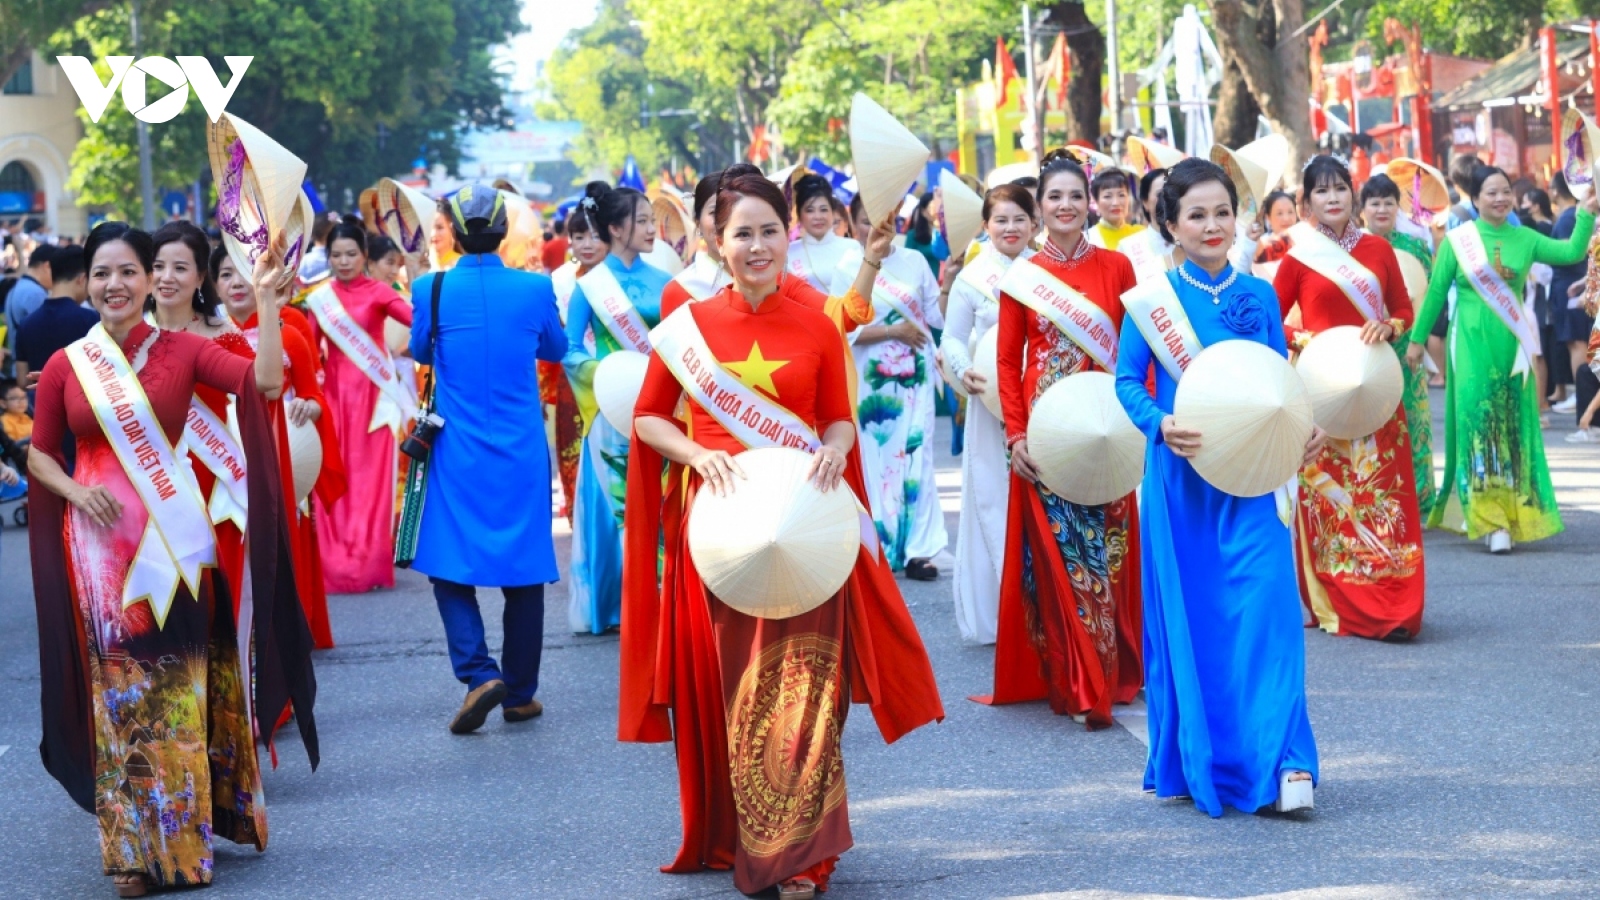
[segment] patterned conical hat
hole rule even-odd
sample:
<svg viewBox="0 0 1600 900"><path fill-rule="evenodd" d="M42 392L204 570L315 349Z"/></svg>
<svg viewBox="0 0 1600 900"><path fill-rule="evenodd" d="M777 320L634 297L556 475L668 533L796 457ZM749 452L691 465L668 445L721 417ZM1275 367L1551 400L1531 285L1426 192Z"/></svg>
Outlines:
<svg viewBox="0 0 1600 900"><path fill-rule="evenodd" d="M421 191L390 178L382 178L375 187L374 206L377 218L377 227L408 257L419 258L430 250L429 235L437 206L437 202Z"/></svg>
<svg viewBox="0 0 1600 900"><path fill-rule="evenodd" d="M225 112L207 127L207 148L214 182L218 191L217 220L225 247L240 273L253 272L255 261L285 230L298 205L307 169L305 162L238 116Z"/></svg>

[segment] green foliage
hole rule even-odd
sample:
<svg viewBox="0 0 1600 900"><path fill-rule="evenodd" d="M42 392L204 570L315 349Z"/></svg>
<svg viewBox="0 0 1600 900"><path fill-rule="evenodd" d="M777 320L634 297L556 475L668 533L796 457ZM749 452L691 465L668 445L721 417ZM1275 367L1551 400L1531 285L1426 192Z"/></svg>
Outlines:
<svg viewBox="0 0 1600 900"><path fill-rule="evenodd" d="M502 104L502 78L490 65L490 49L520 27L514 5L491 0L308 0L290 5L262 0L166 0L141 9L141 55L206 54L224 82L230 77L223 55L246 55L254 58L228 108L278 140L308 163L311 180L337 205L381 176L408 170L418 156L453 167L459 160L459 141L465 125L500 126L510 119ZM72 157L72 181L85 203L108 205L118 216L139 216L135 122L118 101L111 103L98 124L79 111L86 133ZM188 185L208 170L205 139L206 114L194 96L178 118L149 127L157 185ZM94 57L132 53L127 7L118 3L54 35L44 51Z"/></svg>
<svg viewBox="0 0 1600 900"><path fill-rule="evenodd" d="M847 118L852 93L862 90L882 102L927 140L949 142L955 138L955 89L976 79L999 34L1014 42L1021 0L725 0L604 0L596 23L572 34L546 70L544 116L581 121L587 132L573 153L579 165L616 170L630 151L647 172L675 157L696 159L705 167L725 165L743 154L758 126L777 126L783 158L791 160L810 152L840 163L847 152L842 133L829 122ZM689 109L694 115L670 117L640 116L668 109Z"/></svg>
<svg viewBox="0 0 1600 900"><path fill-rule="evenodd" d="M1375 0L1364 4L1366 34L1381 46L1383 19L1391 17L1407 24L1421 25L1424 44L1437 51L1456 55L1494 59L1508 54L1531 39L1549 10L1554 18L1562 17L1559 6L1572 6L1572 0L1561 0L1548 4L1540 0Z"/></svg>

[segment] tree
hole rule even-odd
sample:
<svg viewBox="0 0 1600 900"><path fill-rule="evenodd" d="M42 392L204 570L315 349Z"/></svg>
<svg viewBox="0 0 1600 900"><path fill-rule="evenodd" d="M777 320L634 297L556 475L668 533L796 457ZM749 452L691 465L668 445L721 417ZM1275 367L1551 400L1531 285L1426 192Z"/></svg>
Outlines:
<svg viewBox="0 0 1600 900"><path fill-rule="evenodd" d="M341 205L380 175L409 170L416 158L453 167L459 163L460 139L466 128L507 125L500 75L490 67L489 49L520 27L514 8L508 13L492 0L311 0L287 5L265 0L173 0L141 8L142 55L205 54L226 78L225 54L254 57L228 107L308 162L310 178L331 201ZM83 203L108 206L131 219L139 215L134 119L114 102L96 124L80 111L85 133L72 158L72 185ZM170 122L149 126L157 185L184 186L207 176L206 113L194 99ZM82 19L47 42L49 52L95 57L131 54L128 8L119 2Z"/></svg>
<svg viewBox="0 0 1600 900"><path fill-rule="evenodd" d="M1305 23L1303 0L1210 0L1214 41L1223 60L1225 73L1238 72L1259 108L1274 130L1290 140L1292 168L1314 151L1309 112L1309 65L1304 39L1292 36Z"/></svg>
<svg viewBox="0 0 1600 900"><path fill-rule="evenodd" d="M1072 75L1069 83L1065 113L1067 134L1070 138L1097 142L1101 133L1100 120L1105 108L1101 85L1106 64L1105 37L1099 26L1089 18L1084 2L1058 2L1048 5L1047 25L1064 30L1072 64Z"/></svg>
<svg viewBox="0 0 1600 900"><path fill-rule="evenodd" d="M40 46L52 34L71 25L75 20L91 15L111 5L114 0L0 0L0 85L8 82L29 58L34 48Z"/></svg>

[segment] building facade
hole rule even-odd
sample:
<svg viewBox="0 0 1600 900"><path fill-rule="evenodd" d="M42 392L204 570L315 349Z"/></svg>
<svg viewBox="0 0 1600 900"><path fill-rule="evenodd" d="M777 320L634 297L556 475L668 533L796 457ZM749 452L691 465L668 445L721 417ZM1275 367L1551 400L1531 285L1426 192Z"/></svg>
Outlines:
<svg viewBox="0 0 1600 900"><path fill-rule="evenodd" d="M87 211L78 206L74 194L67 188L70 155L83 134L76 112L80 104L68 80L54 63L36 53L0 91L0 226L15 229L36 218L54 234L80 237L88 231Z"/></svg>

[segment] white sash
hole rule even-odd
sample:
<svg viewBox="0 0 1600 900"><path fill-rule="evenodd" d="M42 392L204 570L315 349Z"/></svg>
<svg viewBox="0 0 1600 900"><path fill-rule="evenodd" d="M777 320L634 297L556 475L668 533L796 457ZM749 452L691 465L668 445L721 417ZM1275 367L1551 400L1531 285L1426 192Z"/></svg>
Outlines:
<svg viewBox="0 0 1600 900"><path fill-rule="evenodd" d="M1064 283L1034 262L1019 260L1010 267L1001 280L1000 290L1048 320L1086 353L1105 371L1115 373L1118 348L1118 327L1109 314L1091 300Z"/></svg>
<svg viewBox="0 0 1600 900"><path fill-rule="evenodd" d="M416 404L399 379L399 374L386 347L373 339L353 318L344 307L330 281L312 291L305 302L332 343L378 388L380 395L375 405L369 433L386 426L397 433L417 412Z"/></svg>
<svg viewBox="0 0 1600 900"><path fill-rule="evenodd" d="M875 278L872 293L874 302L882 302L920 330L932 342L932 334L924 319L914 289L881 268Z"/></svg>
<svg viewBox="0 0 1600 900"><path fill-rule="evenodd" d="M1084 236L1091 245L1101 249L1109 249L1102 234L1100 226L1098 224L1088 229Z"/></svg>
<svg viewBox="0 0 1600 900"><path fill-rule="evenodd" d="M956 279L962 281L985 297L992 299L996 299L1000 282L1007 270L996 257L1001 255L997 250L987 249L961 269ZM1023 255L1018 257L1018 262L1031 254L1025 250Z"/></svg>
<svg viewBox="0 0 1600 900"><path fill-rule="evenodd" d="M1140 284L1122 295L1122 301L1130 319L1142 334L1155 357L1175 381L1181 380L1183 372L1204 347L1194 329L1170 280L1165 277Z"/></svg>
<svg viewBox="0 0 1600 900"><path fill-rule="evenodd" d="M203 463L217 478L207 507L210 520L214 525L230 520L243 532L247 525L248 492L245 455L237 438L225 422L216 416L198 397L193 397L187 414L184 437L184 447Z"/></svg>
<svg viewBox="0 0 1600 900"><path fill-rule="evenodd" d="M795 414L746 385L720 364L709 348L688 306L683 306L665 320L650 334L655 351L689 397L700 406L731 434L748 448L785 447L815 452L823 443L815 431ZM863 504L856 498L861 527L861 543L875 556L879 547L875 522Z"/></svg>
<svg viewBox="0 0 1600 900"><path fill-rule="evenodd" d="M1541 353L1537 329L1518 296L1495 269L1489 252L1473 221L1469 221L1448 232L1447 236L1456 254L1460 266L1477 293L1518 340L1519 352L1511 376L1525 375L1531 371L1532 360Z"/></svg>
<svg viewBox="0 0 1600 900"><path fill-rule="evenodd" d="M564 326L565 325L571 296L577 283L577 262L568 262L557 268L551 275L553 289L556 296L558 309Z"/></svg>
<svg viewBox="0 0 1600 900"><path fill-rule="evenodd" d="M647 355L651 352L648 326L626 295L620 283L608 267L603 262L578 280L591 307L608 330L622 347Z"/></svg>
<svg viewBox="0 0 1600 900"><path fill-rule="evenodd" d="M204 503L190 473L170 445L131 364L102 325L97 323L85 337L66 347L66 354L103 432L149 515L137 554L127 574L122 595L123 609L147 599L159 628L163 627L181 578L197 598L202 567L216 564L215 541Z"/></svg>
<svg viewBox="0 0 1600 900"><path fill-rule="evenodd" d="M1117 250L1130 260L1134 268L1136 279L1140 283L1150 280L1162 280L1169 269L1167 251L1163 245L1159 232L1152 228L1147 228L1126 237L1119 242Z"/></svg>
<svg viewBox="0 0 1600 900"><path fill-rule="evenodd" d="M1292 241L1288 254L1316 273L1330 281L1347 297L1366 321L1380 321L1386 318L1382 284L1377 276L1358 261L1345 249L1308 222L1299 222L1288 230L1287 237Z"/></svg>
<svg viewBox="0 0 1600 900"><path fill-rule="evenodd" d="M696 302L705 300L713 295L723 286L729 283L720 265L714 263L706 253L698 254L692 264L673 278Z"/></svg>

